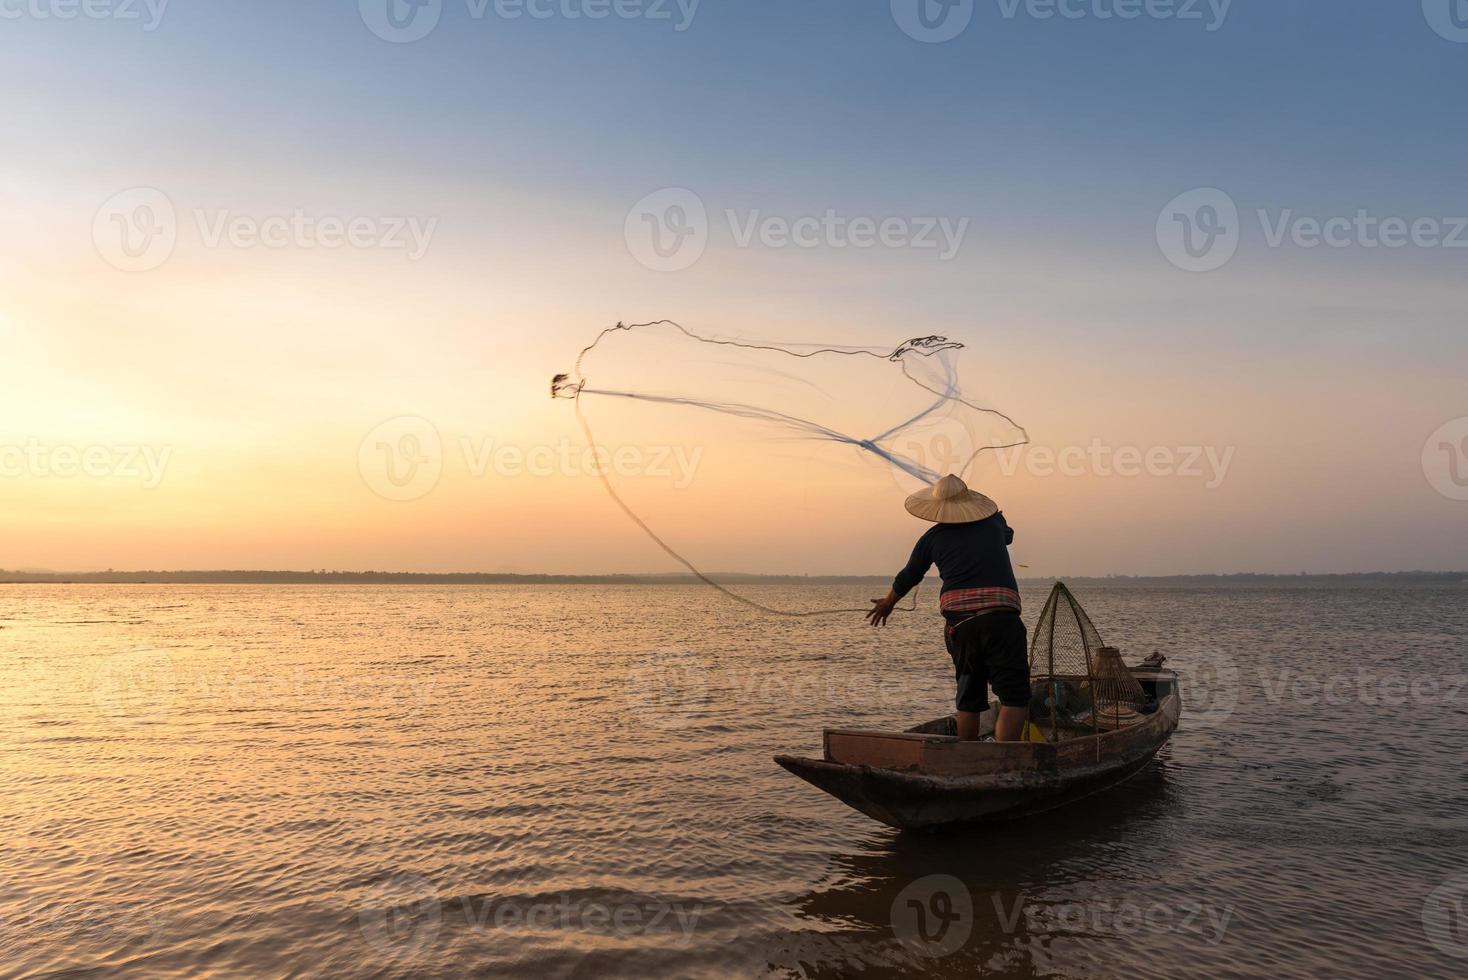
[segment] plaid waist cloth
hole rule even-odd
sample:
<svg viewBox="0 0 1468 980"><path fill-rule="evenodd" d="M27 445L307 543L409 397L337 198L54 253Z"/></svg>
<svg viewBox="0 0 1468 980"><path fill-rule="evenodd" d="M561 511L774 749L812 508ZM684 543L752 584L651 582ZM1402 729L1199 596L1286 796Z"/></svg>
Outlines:
<svg viewBox="0 0 1468 980"><path fill-rule="evenodd" d="M1021 600L1018 592L1007 588L990 588L958 589L944 591L940 598L940 608L943 613L955 612L979 614L1003 610L1012 610L1017 612L1021 610Z"/></svg>

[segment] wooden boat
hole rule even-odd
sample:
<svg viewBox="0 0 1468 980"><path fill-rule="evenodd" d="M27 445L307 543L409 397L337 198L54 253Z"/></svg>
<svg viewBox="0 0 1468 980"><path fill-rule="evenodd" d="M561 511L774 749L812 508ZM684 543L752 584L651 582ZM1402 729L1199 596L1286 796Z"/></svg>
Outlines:
<svg viewBox="0 0 1468 980"><path fill-rule="evenodd" d="M782 767L873 819L903 830L927 831L953 825L1004 821L1056 808L1117 785L1145 767L1177 727L1182 709L1176 672L1151 665L1128 668L1149 698L1148 710L1116 729L1054 727L1055 742L960 742L955 735L955 720L949 716L897 734L832 728L824 731L824 757L820 760L786 756L774 757ZM993 709L983 715L985 735L993 732Z"/></svg>

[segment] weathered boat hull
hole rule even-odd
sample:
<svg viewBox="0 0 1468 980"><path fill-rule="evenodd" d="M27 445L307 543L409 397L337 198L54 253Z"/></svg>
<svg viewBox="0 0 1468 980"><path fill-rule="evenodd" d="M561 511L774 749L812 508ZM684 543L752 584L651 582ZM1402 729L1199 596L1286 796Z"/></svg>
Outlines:
<svg viewBox="0 0 1468 980"><path fill-rule="evenodd" d="M1182 711L1174 673L1164 670L1144 676L1148 686L1161 692L1157 711L1139 723L1119 730L1047 744L1029 743L960 742L951 736L930 733L940 726L936 722L902 734L833 730L825 732L825 757L819 760L777 755L775 761L789 771L873 819L900 829L924 831L955 825L1005 821L1057 808L1117 785L1146 766L1176 728Z"/></svg>

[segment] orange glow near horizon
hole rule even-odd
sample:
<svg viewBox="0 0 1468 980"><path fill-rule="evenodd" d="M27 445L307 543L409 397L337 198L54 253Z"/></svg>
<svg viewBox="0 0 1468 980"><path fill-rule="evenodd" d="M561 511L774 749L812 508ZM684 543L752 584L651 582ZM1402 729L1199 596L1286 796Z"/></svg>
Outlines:
<svg viewBox="0 0 1468 980"><path fill-rule="evenodd" d="M906 270L893 269L892 311L873 313L859 294L842 298L852 268L833 259L809 264L811 290L834 298L818 316L772 319L741 276L772 274L747 255L714 253L673 293L655 277L626 280L626 258L572 240L566 251L585 260L570 293L538 274L477 285L475 268L415 265L384 254L214 253L184 247L161 269L131 275L106 266L83 234L54 235L29 254L3 246L18 275L0 291L0 326L8 355L0 365L0 443L10 464L0 483L0 568L296 568L583 573L678 570L612 503L593 474L577 471L498 473L486 452L552 453L585 448L570 402L549 399L546 385L620 309L718 310L682 320L712 335L879 346L934 332L963 342L961 379L1028 428L1034 444L1026 454L976 466L971 480L998 500L1019 532L1014 554L1037 575L1450 567L1452 550L1430 526L1453 508L1424 482L1418 457L1422 438L1447 417L1456 384L1450 364L1429 369L1330 341L1311 353L1319 373L1305 375L1221 337L1205 355L1145 329L1101 341L1058 319L1005 324L916 322L897 316ZM596 433L605 446L700 452L695 479L677 492L658 479L633 481L661 528L704 569L753 572L885 574L898 565L920 527L900 509L904 486L847 449L790 444L728 445L719 426L689 410L668 409L652 434L612 425ZM406 416L429 420L442 442L442 474L430 492L409 501L383 499L360 472L362 442L383 423ZM1101 472L1094 449L1173 453L1162 474ZM111 454L106 472L61 474L70 451ZM16 458L38 443L47 454L43 468ZM501 246L482 244L485 260L515 261ZM61 208L75 231L88 225L75 205Z"/></svg>

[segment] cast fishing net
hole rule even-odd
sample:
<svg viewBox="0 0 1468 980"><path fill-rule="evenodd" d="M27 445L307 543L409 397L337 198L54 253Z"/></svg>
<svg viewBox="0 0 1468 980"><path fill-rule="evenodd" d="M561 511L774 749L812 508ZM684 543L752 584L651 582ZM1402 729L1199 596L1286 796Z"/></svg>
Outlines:
<svg viewBox="0 0 1468 980"><path fill-rule="evenodd" d="M808 616L867 609L786 609L759 599L706 572L701 553L714 548L714 539L736 525L748 547L774 556L839 546L842 539L854 542L876 512L901 506L902 497L953 473L964 477L981 454L1024 445L1028 440L1022 426L960 385L957 361L964 346L940 336L899 337L890 345L869 347L789 343L704 335L668 320L606 328L579 354L573 372L552 379L551 395L572 400L587 442L605 463L595 470L615 504L670 557L699 580L736 601L774 615ZM681 448L698 457L697 480L657 482L612 465L631 440L631 449Z"/></svg>

